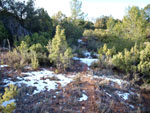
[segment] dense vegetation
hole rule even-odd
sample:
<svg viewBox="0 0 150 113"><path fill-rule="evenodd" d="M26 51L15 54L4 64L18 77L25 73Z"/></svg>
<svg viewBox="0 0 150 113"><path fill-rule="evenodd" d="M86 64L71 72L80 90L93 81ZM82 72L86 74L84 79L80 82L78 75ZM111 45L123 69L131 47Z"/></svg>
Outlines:
<svg viewBox="0 0 150 113"><path fill-rule="evenodd" d="M5 88L5 92L2 96L2 94L0 94L0 112L5 113L12 113L14 111L15 107L15 102L10 102L12 103L3 106L2 103L6 101L10 101L9 100L14 98L17 94L18 92L17 87L13 85L8 85L10 86Z"/></svg>
<svg viewBox="0 0 150 113"><path fill-rule="evenodd" d="M66 17L60 10L58 13L51 17L48 14L43 8L35 8L34 0L30 0L26 2L22 1L10 0L2 0L0 3L0 44L6 46L5 43L10 41L11 51L5 56L8 60L9 65L17 69L23 69L26 65L31 65L33 69L38 69L38 67L43 65L52 66L57 68L57 72L61 70L66 71L66 69L71 67L72 63L72 59L73 55L77 55L82 56L84 50L87 50L93 53L98 53L100 61L98 68L102 67L99 65L105 64L105 69L108 65L113 69L121 70L121 72L131 74L137 74L149 83L150 77L150 40L150 5L145 6L145 8L141 9L135 6L129 7L127 12L121 21L110 16L102 16L96 19L95 23L85 20L86 15L81 10L82 2L77 0L72 0L70 4L71 4L71 10L72 14L71 17ZM6 24L4 17L10 16L16 20L22 27L28 31L28 35L16 35L12 33L10 28ZM78 43L78 39L84 41L85 46L83 47ZM9 42L7 45L9 47Z"/></svg>

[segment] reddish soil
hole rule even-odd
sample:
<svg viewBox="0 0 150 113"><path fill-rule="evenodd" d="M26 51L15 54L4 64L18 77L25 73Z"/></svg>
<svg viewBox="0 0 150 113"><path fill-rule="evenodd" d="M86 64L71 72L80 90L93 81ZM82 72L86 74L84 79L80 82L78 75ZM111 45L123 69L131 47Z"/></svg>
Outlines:
<svg viewBox="0 0 150 113"><path fill-rule="evenodd" d="M16 98L16 108L15 112L18 113L150 113L150 91L145 90L141 90L137 87L131 86L130 85L123 88L117 84L107 81L104 84L100 83L104 80L100 79L93 79L92 77L88 76L87 75L87 69L88 69L87 65L79 63L78 60L72 70L77 70L77 72L81 72L78 78L77 76L74 81L63 88L59 85L57 90L46 91L35 95L31 95L35 88L31 87L21 87L21 88L20 92ZM6 78L6 77L10 76L15 79L16 75L20 75L21 71L12 70L12 68L8 67L0 69L1 74L2 78ZM120 98L116 95L116 91L128 92L131 91L137 94L134 95L129 97L127 101ZM79 99L83 96L81 95L83 94L87 95L88 99L85 101L81 101L80 103ZM0 59L4 57L6 53L2 53L4 55L0 54ZM76 74L76 72L68 72L71 74ZM134 107L134 108L130 106L131 105L135 106ZM0 85L4 85L1 82ZM131 89L134 88L134 90Z"/></svg>
<svg viewBox="0 0 150 113"><path fill-rule="evenodd" d="M117 86L117 84L114 89L110 89L112 87L106 88L106 86L100 87L98 83L97 79L93 79L90 77L86 76L85 77L83 73L82 75L81 73L80 78L76 78L75 81L69 84L65 87L63 88L59 85L58 89L56 90L47 91L31 96L24 96L24 98L20 98L17 102L17 106L16 111L18 113L128 113L138 113L136 112L144 113L148 113L150 112L149 108L150 104L150 93L145 92L141 92L141 98L132 97L129 101L124 101L120 98L119 98L114 95L113 90L116 90ZM80 103L79 99L83 96L81 95L84 94L88 96L88 99L85 101L81 101ZM113 92L111 93L110 93L112 96L107 95L106 91L107 89L107 92ZM133 106L134 104L134 108L132 108L128 105L132 103Z"/></svg>

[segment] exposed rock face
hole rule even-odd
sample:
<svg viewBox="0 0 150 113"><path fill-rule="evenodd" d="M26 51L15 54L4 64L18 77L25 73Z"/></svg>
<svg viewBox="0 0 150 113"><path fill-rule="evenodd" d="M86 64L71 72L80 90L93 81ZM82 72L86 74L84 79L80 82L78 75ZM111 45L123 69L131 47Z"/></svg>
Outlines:
<svg viewBox="0 0 150 113"><path fill-rule="evenodd" d="M18 20L14 17L10 15L2 15L0 19L3 23L6 28L7 30L8 28L8 30L11 34L13 36L19 38L23 36L30 35L31 33L20 24Z"/></svg>

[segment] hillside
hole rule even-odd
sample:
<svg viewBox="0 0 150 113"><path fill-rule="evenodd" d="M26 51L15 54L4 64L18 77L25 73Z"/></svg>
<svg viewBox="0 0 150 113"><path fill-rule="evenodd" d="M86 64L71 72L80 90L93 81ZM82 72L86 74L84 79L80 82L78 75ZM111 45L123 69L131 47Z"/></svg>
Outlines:
<svg viewBox="0 0 150 113"><path fill-rule="evenodd" d="M51 17L44 8L35 8L35 0L22 1L18 0L2 0L0 3L0 112L5 113L128 113L150 113L150 31L150 17L148 12L150 12L150 6L149 4L143 8L136 6L129 7L126 14L122 20L115 19L111 16L103 16L96 18L94 22L89 20L85 19L86 15L81 9L83 3L79 0L71 0L70 4L71 8L71 16L68 17L60 11Z"/></svg>

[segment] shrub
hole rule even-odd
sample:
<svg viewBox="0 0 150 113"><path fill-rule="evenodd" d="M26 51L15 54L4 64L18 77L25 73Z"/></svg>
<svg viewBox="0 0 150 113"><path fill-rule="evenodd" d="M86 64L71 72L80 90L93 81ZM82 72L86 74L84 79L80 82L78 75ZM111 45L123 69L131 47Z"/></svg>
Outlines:
<svg viewBox="0 0 150 113"><path fill-rule="evenodd" d="M130 50L135 44L135 42L133 40L124 38L116 37L117 38L113 38L113 40L108 42L108 44L107 42L108 48L112 48L115 47L116 51L116 53L121 52L123 52L125 48L128 50Z"/></svg>
<svg viewBox="0 0 150 113"><path fill-rule="evenodd" d="M22 68L29 63L26 61L27 57L21 55L21 53L19 53L15 48L14 50L7 53L5 58L7 59L7 63L12 67L16 69L24 69Z"/></svg>
<svg viewBox="0 0 150 113"><path fill-rule="evenodd" d="M38 33L34 33L34 34L31 35L33 36L28 36L28 35L20 39L22 40L18 41L15 41L14 45L17 46L19 46L22 42L23 41L28 44L29 47L33 45L34 44L38 44L38 43L42 45L43 46L47 45L48 41L47 37L48 38L49 37L45 36L46 35L42 33L39 35Z"/></svg>
<svg viewBox="0 0 150 113"><path fill-rule="evenodd" d="M29 49L30 51L34 51L38 53L41 52L43 53L43 48L41 44L39 43L35 44L33 44Z"/></svg>
<svg viewBox="0 0 150 113"><path fill-rule="evenodd" d="M36 55L36 59L38 60L39 64L43 64L47 62L48 60L47 54L48 52L46 48L46 47L43 46L39 43L35 44L34 44L29 48L30 52L32 58L33 56L33 59L35 59L34 56L35 53Z"/></svg>
<svg viewBox="0 0 150 113"><path fill-rule="evenodd" d="M100 41L107 42L110 40L108 39L112 39L114 37L113 34L112 35L109 31L101 29L96 29L94 30L85 30L83 34L84 37L88 37L88 40L92 38L92 39L96 39Z"/></svg>
<svg viewBox="0 0 150 113"><path fill-rule="evenodd" d="M105 58L108 57L112 57L115 53L116 55L116 51L115 47L114 47L110 49L107 47L107 44L103 44L105 45L98 50L100 60L103 56Z"/></svg>
<svg viewBox="0 0 150 113"><path fill-rule="evenodd" d="M100 60L99 65L101 68L112 68L113 67L112 64L112 57L115 53L116 55L116 51L115 47L114 47L110 49L107 47L107 44L103 44L105 45L98 50L99 58L99 62Z"/></svg>
<svg viewBox="0 0 150 113"><path fill-rule="evenodd" d="M137 72L137 65L138 65L140 61L139 57L140 53L138 47L137 49L137 44L135 44L135 46L130 49L132 50L128 51L126 48L123 53L119 52L118 54L114 56L113 57L112 61L114 65L120 69L125 71L126 72Z"/></svg>
<svg viewBox="0 0 150 113"><path fill-rule="evenodd" d="M6 106L2 106L2 103L6 101L10 101L9 100L14 98L17 94L18 92L17 87L13 85L9 85L9 87L7 87L6 86L5 91L3 95L1 93L0 96L0 112L8 113L12 113L14 111L15 107L15 103L13 102L9 104L5 107Z"/></svg>
<svg viewBox="0 0 150 113"><path fill-rule="evenodd" d="M136 43L135 46L130 49L132 50L128 51L126 48L124 51L125 52L119 53L117 55L113 56L113 59L112 60L114 65L120 69L125 71L128 72L135 72L133 73L140 72L142 74L144 74L149 75L150 73L150 43L149 43L147 44L146 44L144 48L141 46L139 47L138 48Z"/></svg>
<svg viewBox="0 0 150 113"><path fill-rule="evenodd" d="M30 59L30 57L28 53L28 46L26 42L22 41L20 45L21 46L16 47L16 49L13 49L13 51L8 52L6 56L6 58L10 66L14 67L16 69L21 69L26 65L29 63Z"/></svg>
<svg viewBox="0 0 150 113"><path fill-rule="evenodd" d="M57 26L56 31L55 37L53 38L52 43L52 44L49 50L50 54L49 53L50 62L54 62L54 63L58 69L64 69L64 70L71 65L71 58L73 57L71 48L69 48L67 42L66 43L66 38L64 33L64 29L63 31L60 26Z"/></svg>
<svg viewBox="0 0 150 113"><path fill-rule="evenodd" d="M20 45L16 47L16 51L17 49L19 53L23 55L27 53L28 51L28 45L25 41L21 41Z"/></svg>
<svg viewBox="0 0 150 113"><path fill-rule="evenodd" d="M147 43L145 48L144 49L140 51L140 63L138 65L138 71L145 74L149 75L150 73L150 43Z"/></svg>
<svg viewBox="0 0 150 113"><path fill-rule="evenodd" d="M37 69L39 66L39 61L38 61L36 52L32 52L31 63L33 69Z"/></svg>

